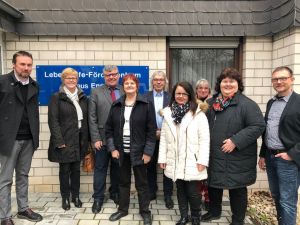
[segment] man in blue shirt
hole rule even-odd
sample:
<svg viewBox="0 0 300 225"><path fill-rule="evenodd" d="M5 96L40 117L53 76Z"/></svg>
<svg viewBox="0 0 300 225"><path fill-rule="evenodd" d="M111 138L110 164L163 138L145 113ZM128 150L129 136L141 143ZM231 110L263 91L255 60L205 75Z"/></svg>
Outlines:
<svg viewBox="0 0 300 225"><path fill-rule="evenodd" d="M160 132L162 125L163 118L160 114L160 110L167 106L168 106L171 97L168 92L164 91L167 83L167 79L166 74L162 71L155 71L152 76L151 79L153 90L146 93L147 99L152 102L155 108L156 116L157 129L156 134L156 142L154 154L149 164L147 170L148 181L150 200L156 200L156 193L158 188L157 185L157 164L159 144L160 136ZM174 205L172 198L171 198L173 190L173 183L171 179L163 175L163 187L165 204L168 209L173 209Z"/></svg>
<svg viewBox="0 0 300 225"><path fill-rule="evenodd" d="M277 67L272 74L272 84L277 93L267 104L267 108L265 116L265 120L267 125L266 131L263 135L263 141L260 153L259 167L267 172L271 194L275 201L277 213L277 217L279 225L296 225L297 206L298 196L298 190L300 182L300 113L299 109L300 101L300 95L293 91L293 86L294 80L293 71L287 67Z"/></svg>

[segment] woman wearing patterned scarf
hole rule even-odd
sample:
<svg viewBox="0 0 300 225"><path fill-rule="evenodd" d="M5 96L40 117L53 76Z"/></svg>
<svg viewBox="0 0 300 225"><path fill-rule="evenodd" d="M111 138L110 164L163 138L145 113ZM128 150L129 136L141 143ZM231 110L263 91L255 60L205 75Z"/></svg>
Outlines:
<svg viewBox="0 0 300 225"><path fill-rule="evenodd" d="M178 202L181 218L175 225L183 225L189 222L188 212L190 207L192 221L192 225L200 225L200 207L201 201L197 187L198 181L208 178L206 168L208 166L209 154L209 128L207 119L204 112L206 108L207 104L198 105L192 85L187 82L179 82L173 88L171 100L169 106L162 110L164 119L161 131L158 162L163 170L164 168L164 174L176 182Z"/></svg>
<svg viewBox="0 0 300 225"><path fill-rule="evenodd" d="M59 170L60 190L62 198L62 207L65 211L70 209L70 194L75 207L80 208L82 207L82 203L79 198L80 180L80 163L88 147L88 135L87 112L87 98L81 89L77 86L78 82L78 72L71 68L66 68L61 75L62 84L58 92L54 94L51 98L48 109L48 122L51 134L48 152L48 157L51 162L59 162Z"/></svg>
<svg viewBox="0 0 300 225"><path fill-rule="evenodd" d="M244 88L241 75L235 68L225 68L217 79L215 89L216 93L208 102L210 106L207 115L210 127L211 137L210 160L208 174L209 197L210 201L209 212L204 215L201 220L205 222L220 218L222 209L221 207L222 201L223 189L229 189L229 196L232 213L232 221L231 225L243 225L247 206L247 186L255 183L256 179L257 147L257 140L265 129L265 124L261 110L255 102L242 94Z"/></svg>

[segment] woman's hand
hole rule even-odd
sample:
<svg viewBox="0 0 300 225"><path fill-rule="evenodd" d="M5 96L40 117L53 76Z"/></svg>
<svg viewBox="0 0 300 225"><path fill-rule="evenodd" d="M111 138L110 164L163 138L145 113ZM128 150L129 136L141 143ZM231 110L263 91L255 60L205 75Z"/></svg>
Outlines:
<svg viewBox="0 0 300 225"><path fill-rule="evenodd" d="M67 146L64 144L57 147L60 149L65 148Z"/></svg>
<svg viewBox="0 0 300 225"><path fill-rule="evenodd" d="M112 158L119 159L119 157L120 155L118 150L114 150L110 153L112 154Z"/></svg>
<svg viewBox="0 0 300 225"><path fill-rule="evenodd" d="M150 162L151 158L152 157L145 154L144 153L142 159L144 162L144 164L146 164Z"/></svg>
<svg viewBox="0 0 300 225"><path fill-rule="evenodd" d="M225 153L231 153L236 147L236 145L230 140L232 139L225 139L223 142L222 151Z"/></svg>
<svg viewBox="0 0 300 225"><path fill-rule="evenodd" d="M159 164L161 169L166 169L166 163L161 163Z"/></svg>
<svg viewBox="0 0 300 225"><path fill-rule="evenodd" d="M260 169L264 171L266 170L265 158L261 157L260 158L258 164Z"/></svg>
<svg viewBox="0 0 300 225"><path fill-rule="evenodd" d="M207 167L201 164L197 164L197 168L200 173L202 171Z"/></svg>
<svg viewBox="0 0 300 225"><path fill-rule="evenodd" d="M102 148L103 144L103 142L101 141L96 141L94 144L94 146L96 150L100 150Z"/></svg>

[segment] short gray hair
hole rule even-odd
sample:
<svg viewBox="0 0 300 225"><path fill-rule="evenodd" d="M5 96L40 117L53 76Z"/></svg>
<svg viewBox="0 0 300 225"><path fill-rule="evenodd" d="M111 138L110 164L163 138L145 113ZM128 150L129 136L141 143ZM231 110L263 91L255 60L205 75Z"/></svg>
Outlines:
<svg viewBox="0 0 300 225"><path fill-rule="evenodd" d="M115 65L105 65L103 69L103 73L106 72L110 72L114 70L117 70L119 73L118 67Z"/></svg>
<svg viewBox="0 0 300 225"><path fill-rule="evenodd" d="M151 85L153 81L153 78L154 80L155 76L160 75L164 77L165 81L165 88L163 89L167 90L168 88L168 80L165 72L161 71L156 71L152 74L151 79Z"/></svg>

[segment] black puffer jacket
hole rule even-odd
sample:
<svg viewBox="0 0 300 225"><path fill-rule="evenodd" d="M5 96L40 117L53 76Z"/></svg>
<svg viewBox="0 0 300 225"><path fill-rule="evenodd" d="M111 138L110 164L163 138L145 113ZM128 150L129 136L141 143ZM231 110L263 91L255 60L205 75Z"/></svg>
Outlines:
<svg viewBox="0 0 300 225"><path fill-rule="evenodd" d="M134 166L143 164L142 158L143 154L147 155L152 156L154 151L156 139L155 137L156 131L156 121L155 116L154 107L152 103L147 101L145 97L138 95L130 116L130 143L131 147L130 152L131 164ZM120 163L122 163L124 151L123 150L123 129L124 123L125 95L113 103L106 123L105 132L107 144L108 151L118 150L120 154Z"/></svg>
<svg viewBox="0 0 300 225"><path fill-rule="evenodd" d="M255 183L256 179L257 151L257 140L263 132L265 128L265 122L261 111L256 103L241 93L237 92L230 104L224 111L218 112L214 111L211 106L217 96L215 96L208 101L210 107L207 113L211 134L211 142L210 155L209 172L208 176L209 186L224 189L230 189L244 187ZM230 153L224 153L221 148L224 140L230 138L236 146L236 149Z"/></svg>
<svg viewBox="0 0 300 225"><path fill-rule="evenodd" d="M78 95L79 99L79 103L81 107L83 115L83 119L81 125L81 132L79 132L78 123L78 119L76 109L74 105L61 88L60 91L54 94L51 99L48 108L48 123L50 130L51 135L50 138L50 142L48 152L48 159L52 162L56 162L63 163L80 161L85 154L88 148L88 139L89 135L88 131L87 110L88 100L84 93L80 89ZM60 149L56 147L63 145L64 143L66 147Z"/></svg>

